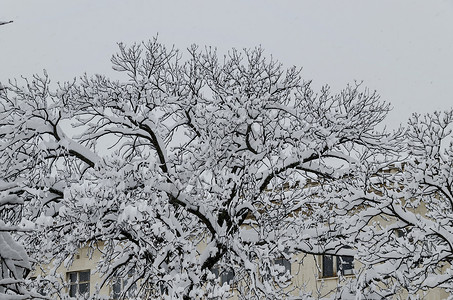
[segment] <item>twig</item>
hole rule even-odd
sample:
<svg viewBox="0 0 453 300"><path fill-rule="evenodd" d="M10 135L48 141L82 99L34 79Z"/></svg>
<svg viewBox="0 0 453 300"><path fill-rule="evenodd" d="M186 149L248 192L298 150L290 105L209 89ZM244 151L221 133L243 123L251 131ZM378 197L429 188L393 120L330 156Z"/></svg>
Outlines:
<svg viewBox="0 0 453 300"><path fill-rule="evenodd" d="M0 21L0 26L3 25L5 25L14 22L12 20L10 21L6 21L4 22Z"/></svg>

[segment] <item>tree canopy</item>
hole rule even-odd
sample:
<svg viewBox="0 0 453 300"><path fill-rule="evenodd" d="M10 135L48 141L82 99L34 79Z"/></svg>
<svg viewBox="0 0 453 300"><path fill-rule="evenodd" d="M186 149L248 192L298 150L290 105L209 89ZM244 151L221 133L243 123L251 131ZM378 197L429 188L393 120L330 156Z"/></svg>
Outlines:
<svg viewBox="0 0 453 300"><path fill-rule="evenodd" d="M276 259L298 253L352 255L364 262L364 270L375 267L376 273L358 272L352 289L364 294L389 295L395 293L391 272L384 268L395 259L412 270L399 268L406 279L419 278L420 259L430 253L424 244L410 241L410 234L398 239L392 235L397 228L409 228L414 235L422 225L428 238L451 255L449 227L436 228L431 219L445 220L451 213L440 210L427 214L421 225L407 215L423 201L427 208L447 205L451 195L449 173L450 151L443 156L426 138L438 139L440 122L430 136L419 129L428 125L415 116L410 124L405 145L402 130L392 133L378 129L390 108L376 93L353 83L336 95L327 87L314 92L309 81L303 81L296 67L286 69L277 61L264 55L261 48L241 51L232 50L220 58L214 49L193 46L183 53L174 48L167 48L156 40L128 47L119 43L119 52L112 57L113 68L122 80L113 80L101 75L88 76L53 87L47 74L20 81L11 81L0 90L0 161L2 177L0 204L6 205L0 226L17 226L23 229L15 235L36 264L70 265L78 249L85 245L103 252L97 267L108 285L114 277L134 274L127 287L138 296L170 298L225 297L231 292L213 273L223 271L234 272L235 291L240 298L272 299L288 297L293 294L287 274L280 272ZM431 176L442 176L442 186L420 181L419 172ZM424 162L413 160L400 169L401 153L422 157ZM376 226L375 220L383 216L392 220L391 225ZM442 253L440 258L422 261L430 265L448 261ZM431 281L434 287L446 281L440 275ZM402 286L412 292L414 280ZM415 201L399 200L402 193ZM48 292L55 292L52 285L46 285ZM446 166L433 173L441 162ZM384 290L378 282L387 282ZM15 272L8 277L19 279ZM7 253L0 247L2 257Z"/></svg>

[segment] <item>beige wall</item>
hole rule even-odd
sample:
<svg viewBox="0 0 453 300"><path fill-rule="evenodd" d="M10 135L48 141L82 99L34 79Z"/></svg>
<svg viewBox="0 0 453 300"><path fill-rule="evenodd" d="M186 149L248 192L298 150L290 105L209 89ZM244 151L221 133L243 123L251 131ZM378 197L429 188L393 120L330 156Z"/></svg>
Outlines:
<svg viewBox="0 0 453 300"><path fill-rule="evenodd" d="M57 273L61 274L61 276L67 283L69 280L66 273L77 271L83 271L90 270L90 295L93 295L96 289L96 286L100 286L102 283L102 279L98 273L94 273L96 269L96 263L101 260L101 252L97 250L92 253L91 260L89 257L88 249L87 247L79 249L79 254L75 256L72 265L68 268L61 266L57 268ZM110 294L110 286L107 284L100 289L100 294L106 296ZM46 266L42 266L41 270L34 273L32 276L45 275L42 273L47 273L50 267Z"/></svg>
<svg viewBox="0 0 453 300"><path fill-rule="evenodd" d="M293 275L291 288L293 296L298 296L300 291L311 292L312 296L316 298L320 298L333 295L339 285L345 284L352 276L345 276L340 284L338 277L325 278L321 278L319 268L321 268L321 261L319 256L309 255L304 255L300 254L295 256L291 266L291 274ZM68 272L89 270L91 271L90 282L90 296L95 292L96 285L101 286L102 280L98 274L94 272L96 268L96 262L101 259L101 252L97 250L93 252L91 259L89 257L87 248L83 248L79 250L79 254L74 260L73 264L67 269L61 266L57 270L66 281ZM449 296L443 289L433 289L428 292L419 294L423 299L436 300L445 299ZM111 287L107 284L100 290L100 294L106 296L110 294ZM407 295L400 295L402 299L406 299ZM356 262L356 268L360 265Z"/></svg>

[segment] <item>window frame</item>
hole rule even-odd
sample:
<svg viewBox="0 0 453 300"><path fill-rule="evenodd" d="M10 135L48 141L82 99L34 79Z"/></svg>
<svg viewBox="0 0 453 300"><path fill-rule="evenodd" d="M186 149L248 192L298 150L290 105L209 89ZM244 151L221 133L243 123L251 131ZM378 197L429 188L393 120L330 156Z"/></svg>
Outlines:
<svg viewBox="0 0 453 300"><path fill-rule="evenodd" d="M221 269L217 266L215 266L210 270L215 276L215 278L219 279L219 282L221 286L226 283L227 284L231 286L234 285L235 275L234 271L232 268L228 268L220 270Z"/></svg>
<svg viewBox="0 0 453 300"><path fill-rule="evenodd" d="M354 276L354 256L349 256L329 255L325 254L320 256L320 279L329 278L334 278L338 277L341 273L342 276ZM326 263L327 259L332 260L328 263L332 265L327 269ZM349 266L351 267L345 268L342 266ZM331 269L331 272L326 271Z"/></svg>
<svg viewBox="0 0 453 300"><path fill-rule="evenodd" d="M91 273L90 269L85 269L87 270L79 270L67 272L66 275L68 286L68 295L73 298L82 296L87 299L90 295L90 289ZM87 291L82 293L81 295L80 290L80 286L83 285L87 285ZM82 272L83 273L87 273L89 279L85 280L80 280ZM75 281L72 281L71 276L71 275L75 275L76 276ZM72 287L75 287L75 294L72 295Z"/></svg>
<svg viewBox="0 0 453 300"><path fill-rule="evenodd" d="M274 260L274 265L278 265L283 267L285 268L284 272L281 273L282 275L287 273L288 271L291 276L292 272L292 265L291 260L286 258L287 257L282 256Z"/></svg>
<svg viewBox="0 0 453 300"><path fill-rule="evenodd" d="M354 257L352 256L337 256L337 261L336 259L337 265L337 274L339 270L341 272L343 276L349 276L354 275ZM348 268L344 268L343 270L343 266L351 266Z"/></svg>
<svg viewBox="0 0 453 300"><path fill-rule="evenodd" d="M124 291L125 288L131 280L134 280L134 275L135 271L134 269L130 269L127 274L127 275L122 277L116 276L112 279L110 296L111 296L113 300L121 299L121 296ZM136 291L137 287L136 281L132 283L132 284L126 292L126 297L133 297L132 293L133 294ZM115 286L119 286L119 293L115 293Z"/></svg>

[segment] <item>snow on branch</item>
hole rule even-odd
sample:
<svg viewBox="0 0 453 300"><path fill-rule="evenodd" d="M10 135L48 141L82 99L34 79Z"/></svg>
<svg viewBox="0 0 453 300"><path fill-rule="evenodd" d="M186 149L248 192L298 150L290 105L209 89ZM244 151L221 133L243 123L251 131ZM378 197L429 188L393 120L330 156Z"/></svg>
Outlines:
<svg viewBox="0 0 453 300"><path fill-rule="evenodd" d="M104 76L84 76L77 81L52 86L46 74L25 80L24 86L13 80L0 92L0 160L5 186L20 181L20 189L0 200L13 207L10 217L24 216L36 225L36 231L23 233L26 247L36 261L51 257L54 265L69 265L80 246L101 250L103 257L97 264L97 271L105 275L104 284L131 271L134 282L146 282L144 287L135 289L136 296L179 298L187 299L212 295L227 296L229 289L213 276L217 269L235 273L235 289L242 298L258 297L284 298L290 296L287 279L291 277L278 271L275 260L299 253L365 256L364 245L385 236L372 222L382 214L405 217L388 196L394 192L382 190L393 179L381 170L398 161L402 148L402 133L376 130L390 109L377 95L358 84L351 84L337 94L326 87L314 92L309 81L303 81L297 68L286 69L275 59L269 59L261 48L240 51L232 50L220 59L214 49L194 46L185 53L166 47L156 40L130 46L119 44L119 52L112 57L113 69L124 75L123 80L113 81ZM372 279L359 277L356 288L365 293Z"/></svg>

